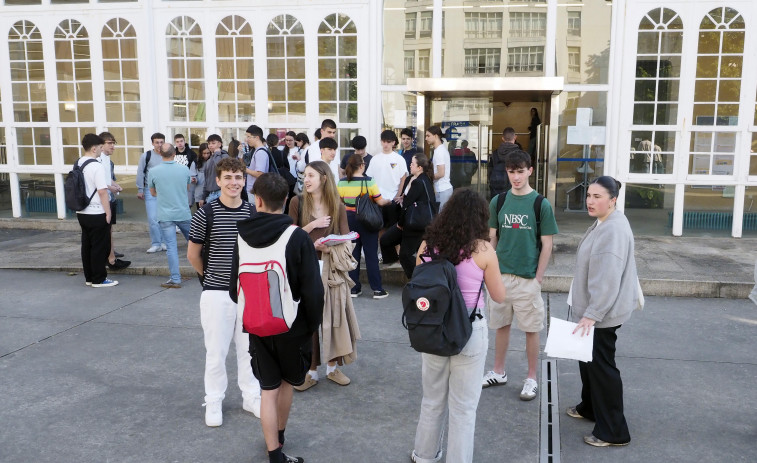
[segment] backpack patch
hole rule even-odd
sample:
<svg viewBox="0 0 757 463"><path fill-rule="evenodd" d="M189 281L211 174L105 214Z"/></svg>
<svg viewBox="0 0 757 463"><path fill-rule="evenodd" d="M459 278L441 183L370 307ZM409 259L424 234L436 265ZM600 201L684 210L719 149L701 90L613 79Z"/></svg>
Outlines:
<svg viewBox="0 0 757 463"><path fill-rule="evenodd" d="M241 314L244 331L262 337L285 333L290 329L296 318L299 301L294 301L287 276L285 251L292 234L297 227L293 225L286 229L275 243L265 248L252 248L238 235L239 264L238 277L238 310Z"/></svg>
<svg viewBox="0 0 757 463"><path fill-rule="evenodd" d="M65 199L66 207L73 211L81 211L87 208L97 191L95 188L91 195L87 195L86 188L83 169L92 162L97 162L97 159L88 159L79 167L78 161L74 163L71 171L67 175L64 185Z"/></svg>

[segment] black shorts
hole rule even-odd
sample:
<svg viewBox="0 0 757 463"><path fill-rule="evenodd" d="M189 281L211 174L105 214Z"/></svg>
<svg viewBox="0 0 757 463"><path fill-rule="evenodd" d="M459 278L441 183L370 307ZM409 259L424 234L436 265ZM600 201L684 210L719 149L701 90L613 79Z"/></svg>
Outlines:
<svg viewBox="0 0 757 463"><path fill-rule="evenodd" d="M293 337L281 336L259 337L255 335L249 335L250 340L249 344L250 348L251 364L254 376L258 379L262 390L276 390L281 384L282 380L294 386L298 386L304 383L306 374L311 364L312 340L312 335Z"/></svg>
<svg viewBox="0 0 757 463"><path fill-rule="evenodd" d="M384 224L384 229L386 229L397 223L399 216L399 211L400 207L397 203L391 202L391 203L381 207Z"/></svg>
<svg viewBox="0 0 757 463"><path fill-rule="evenodd" d="M111 217L110 225L115 225L116 223L116 214L117 200L112 200L114 201L110 201Z"/></svg>

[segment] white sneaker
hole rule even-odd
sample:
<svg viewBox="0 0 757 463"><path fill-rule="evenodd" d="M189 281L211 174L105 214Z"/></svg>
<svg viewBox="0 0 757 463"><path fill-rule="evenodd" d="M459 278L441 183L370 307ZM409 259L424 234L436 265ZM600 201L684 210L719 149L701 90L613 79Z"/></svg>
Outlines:
<svg viewBox="0 0 757 463"><path fill-rule="evenodd" d="M222 406L222 400L215 400L217 401L208 402L202 405L206 407L205 416L205 421L207 426L212 427L216 427L221 426L223 421Z"/></svg>
<svg viewBox="0 0 757 463"><path fill-rule="evenodd" d="M155 253L160 251L161 249L161 247L159 246L152 246L145 252L150 253Z"/></svg>
<svg viewBox="0 0 757 463"><path fill-rule="evenodd" d="M495 386L504 385L507 383L507 378L506 371L504 374L500 375L493 371L489 371L483 376L482 383L482 388L486 388L491 386Z"/></svg>
<svg viewBox="0 0 757 463"><path fill-rule="evenodd" d="M165 243L162 243L160 246L159 250L162 251L167 251L167 247Z"/></svg>
<svg viewBox="0 0 757 463"><path fill-rule="evenodd" d="M261 397L254 397L256 398L243 399L243 409L253 414L255 417L260 418Z"/></svg>
<svg viewBox="0 0 757 463"><path fill-rule="evenodd" d="M528 378L524 381L524 385L520 395L520 399L524 401L528 401L533 400L536 396L537 391L538 387L537 383L534 379Z"/></svg>
<svg viewBox="0 0 757 463"><path fill-rule="evenodd" d="M110 287L118 285L118 281L111 280L106 278L103 282L95 284L95 283L91 284L91 287L95 288Z"/></svg>

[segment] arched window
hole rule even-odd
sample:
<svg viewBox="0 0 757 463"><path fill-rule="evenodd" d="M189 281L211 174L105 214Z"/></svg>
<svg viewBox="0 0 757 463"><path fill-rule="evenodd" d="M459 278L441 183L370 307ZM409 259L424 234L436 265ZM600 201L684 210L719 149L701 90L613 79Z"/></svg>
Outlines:
<svg viewBox="0 0 757 463"><path fill-rule="evenodd" d="M65 164L74 163L80 154L80 142L84 134L95 132L95 128L91 125L94 121L94 106L93 99L89 41L88 34L82 24L75 20L68 19L61 22L57 27L55 33L55 46L59 112L61 124L62 142ZM79 126L78 123L90 123L85 127Z"/></svg>
<svg viewBox="0 0 757 463"><path fill-rule="evenodd" d="M137 165L139 157L143 151L143 142L141 122L140 92L136 32L130 22L122 18L113 18L106 23L102 30L102 56L104 79L105 113L108 129L114 136L117 142L116 149L111 158L116 165Z"/></svg>
<svg viewBox="0 0 757 463"><path fill-rule="evenodd" d="M736 148L739 104L741 93L741 79L743 63L745 28L744 19L738 11L727 7L718 7L705 15L700 24L692 122L694 129L692 134L690 150L691 156L689 173L695 175L733 175L733 165Z"/></svg>
<svg viewBox="0 0 757 463"><path fill-rule="evenodd" d="M291 124L305 122L306 117L305 62L305 44L303 27L297 19L290 15L279 15L269 23L266 34L268 85L268 110L270 123L286 123Z"/></svg>
<svg viewBox="0 0 757 463"><path fill-rule="evenodd" d="M323 117L331 118L341 123L358 123L357 92L357 33L355 25L349 16L341 14L332 14L324 19L318 30L318 40L319 100L319 114Z"/></svg>
<svg viewBox="0 0 757 463"><path fill-rule="evenodd" d="M250 24L243 18L239 16L228 16L219 23L216 30L216 47L219 109L219 122L249 122L253 120L255 115L254 96L254 76L252 30Z"/></svg>
<svg viewBox="0 0 757 463"><path fill-rule="evenodd" d="M9 30L8 40L11 74L14 121L18 124L16 131L18 148L19 164L38 165L52 165L52 160L50 145L50 130L46 123L48 122L48 114L43 55L42 37L38 28L34 23L24 20L15 23Z"/></svg>
<svg viewBox="0 0 757 463"><path fill-rule="evenodd" d="M166 30L170 116L170 120L187 122L198 121L206 121L203 61L202 34L200 27L193 18L186 16L180 16L173 19L169 24Z"/></svg>
<svg viewBox="0 0 757 463"><path fill-rule="evenodd" d="M683 27L682 20L675 11L665 8L658 8L647 13L640 22L638 32L633 121L634 128L631 139L629 173L673 174L676 133L675 128L677 123L681 66Z"/></svg>

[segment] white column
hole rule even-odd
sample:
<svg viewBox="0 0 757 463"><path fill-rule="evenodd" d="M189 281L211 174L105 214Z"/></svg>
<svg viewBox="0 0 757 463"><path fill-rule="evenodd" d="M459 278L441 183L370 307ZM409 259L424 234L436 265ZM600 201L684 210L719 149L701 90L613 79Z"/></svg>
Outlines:
<svg viewBox="0 0 757 463"><path fill-rule="evenodd" d="M732 237L737 238L742 238L743 221L745 190L745 184L738 184L735 188L732 229Z"/></svg>
<svg viewBox="0 0 757 463"><path fill-rule="evenodd" d="M673 236L682 236L684 204L684 197L685 185L682 183L676 183L675 188L672 232Z"/></svg>
<svg viewBox="0 0 757 463"><path fill-rule="evenodd" d="M434 0L433 3L432 30L432 69L431 77L438 78L442 77L442 64L441 66L442 46L443 10L443 0Z"/></svg>
<svg viewBox="0 0 757 463"><path fill-rule="evenodd" d="M9 176L12 210L12 214L14 218L20 218L22 215L21 201L20 194L20 185L18 175L16 172L11 172Z"/></svg>
<svg viewBox="0 0 757 463"><path fill-rule="evenodd" d="M557 8L557 0L549 0L547 7L546 36L544 55L545 64L544 65L545 76L550 77L555 76L556 69L555 64L556 42Z"/></svg>

